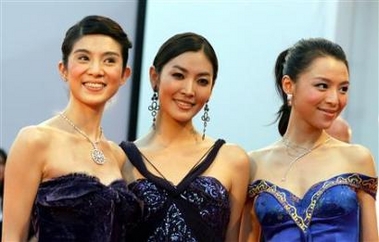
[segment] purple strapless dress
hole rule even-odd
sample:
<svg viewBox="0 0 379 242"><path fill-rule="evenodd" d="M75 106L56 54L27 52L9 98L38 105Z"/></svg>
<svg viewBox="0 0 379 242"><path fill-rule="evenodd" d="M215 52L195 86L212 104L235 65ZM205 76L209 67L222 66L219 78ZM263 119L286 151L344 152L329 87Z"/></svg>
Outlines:
<svg viewBox="0 0 379 242"><path fill-rule="evenodd" d="M80 173L72 173L41 183L39 187L33 208L32 219L32 223L39 242L49 241L60 242L58 241L93 242L117 242L124 241L129 229L133 229L135 225L140 218L141 212L140 204L136 198L127 188L125 181L121 179L117 180L106 186L100 182L98 178Z"/></svg>

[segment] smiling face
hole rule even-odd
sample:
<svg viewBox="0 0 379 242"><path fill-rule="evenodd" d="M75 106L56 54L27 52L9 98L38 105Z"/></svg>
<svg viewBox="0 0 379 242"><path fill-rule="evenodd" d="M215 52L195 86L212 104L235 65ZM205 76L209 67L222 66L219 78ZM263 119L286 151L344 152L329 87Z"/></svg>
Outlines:
<svg viewBox="0 0 379 242"><path fill-rule="evenodd" d="M283 89L288 93L293 94L291 116L295 120L301 120L313 127L320 129L327 129L337 117L346 105L348 96L347 93L349 85L349 77L348 70L344 62L338 60L332 57L319 57L314 60L307 70L299 75L296 84L287 77L283 78Z"/></svg>
<svg viewBox="0 0 379 242"><path fill-rule="evenodd" d="M116 93L120 86L124 84L127 78L130 74L130 68L123 69L123 62L120 44L111 38L105 35L85 35L74 44L72 51L69 56L67 66L60 62L59 69L62 76L68 82L70 90L71 98L92 106L102 106Z"/></svg>
<svg viewBox="0 0 379 242"><path fill-rule="evenodd" d="M152 86L157 88L159 93L160 107L160 111L159 112L162 119L167 118L173 119L179 122L188 122L198 113L209 99L212 91L213 69L212 64L202 50L197 52L186 52L172 59L164 65L161 72L158 74L153 66L150 70L150 74Z"/></svg>

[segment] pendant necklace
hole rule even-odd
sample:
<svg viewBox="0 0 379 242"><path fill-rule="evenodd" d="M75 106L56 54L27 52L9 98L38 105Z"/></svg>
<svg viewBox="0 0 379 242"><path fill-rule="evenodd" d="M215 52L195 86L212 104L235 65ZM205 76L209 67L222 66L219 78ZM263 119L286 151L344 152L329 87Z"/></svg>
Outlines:
<svg viewBox="0 0 379 242"><path fill-rule="evenodd" d="M91 144L93 148L90 154L92 159L95 163L99 165L103 165L105 163L106 159L104 154L97 146L98 141L93 142L85 132L80 129L63 113L59 113L60 117L62 118L70 125L80 134L86 138ZM101 138L102 134L102 128L100 128L100 134L99 139Z"/></svg>
<svg viewBox="0 0 379 242"><path fill-rule="evenodd" d="M293 155L290 151L290 149L294 149L294 151L297 151L299 149L305 150L305 151L298 155L289 163L288 167L285 172L282 178L281 179L282 182L285 182L288 174L295 162L296 162L303 157L309 154L316 149L325 144L332 138L330 137L329 137L322 142L316 145L309 149L296 145L291 144L291 142L285 137L283 137L282 141L286 147L287 154L290 156L294 156Z"/></svg>

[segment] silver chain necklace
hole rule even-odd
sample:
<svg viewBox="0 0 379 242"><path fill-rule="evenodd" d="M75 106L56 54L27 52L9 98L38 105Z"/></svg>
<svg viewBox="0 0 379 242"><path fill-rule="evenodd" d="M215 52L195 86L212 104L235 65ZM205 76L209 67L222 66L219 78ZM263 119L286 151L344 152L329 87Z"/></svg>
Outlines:
<svg viewBox="0 0 379 242"><path fill-rule="evenodd" d="M292 145L290 141L286 138L283 138L282 141L286 147L287 153L290 157L291 156L288 152L288 149L292 147L300 147L305 150L304 152L297 156L290 162L288 167L285 172L282 178L281 179L282 182L285 182L288 174L295 162L296 162L303 157L307 155L316 149L325 144L332 138L329 137L322 142L309 149L296 145Z"/></svg>
<svg viewBox="0 0 379 242"><path fill-rule="evenodd" d="M104 154L97 146L98 141L93 142L88 136L85 132L78 128L67 116L62 113L59 113L60 117L62 118L70 125L80 134L86 138L91 144L93 148L91 151L91 157L94 162L99 165L103 165L105 163L106 159ZM101 138L102 134L102 130L100 127L100 134L99 139Z"/></svg>

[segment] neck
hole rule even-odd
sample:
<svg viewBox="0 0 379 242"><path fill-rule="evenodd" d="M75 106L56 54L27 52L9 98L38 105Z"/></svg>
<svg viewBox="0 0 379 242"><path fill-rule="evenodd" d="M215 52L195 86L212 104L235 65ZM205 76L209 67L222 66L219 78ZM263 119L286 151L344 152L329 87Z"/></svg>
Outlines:
<svg viewBox="0 0 379 242"><path fill-rule="evenodd" d="M63 114L78 128L82 131L93 141L95 141L99 139L101 135L102 131L100 126L101 122L102 112L97 111L92 109L78 109L68 106L66 109L61 112Z"/></svg>
<svg viewBox="0 0 379 242"><path fill-rule="evenodd" d="M163 123L158 121L155 129L151 128L151 130L146 138L151 142L158 144L165 147L174 146L180 146L185 145L196 144L202 141L201 136L194 128L191 123L189 123L182 125L178 123L174 124Z"/></svg>

